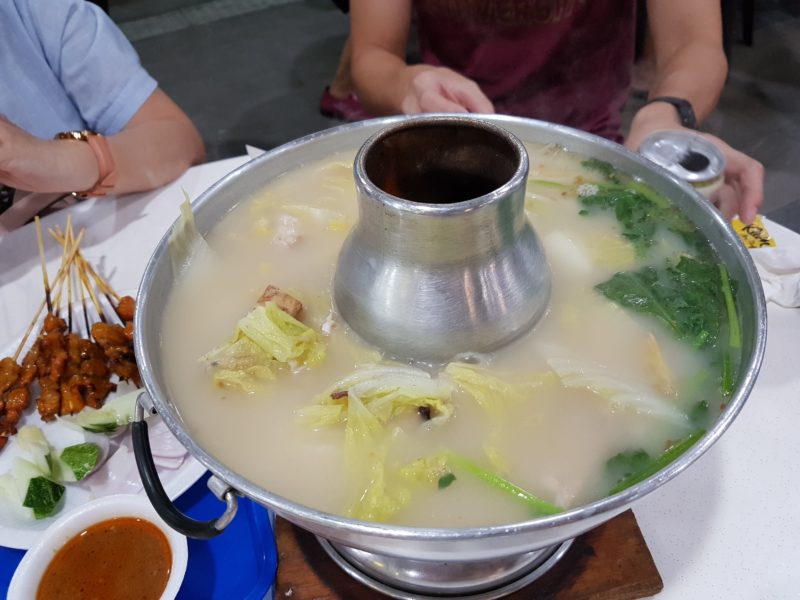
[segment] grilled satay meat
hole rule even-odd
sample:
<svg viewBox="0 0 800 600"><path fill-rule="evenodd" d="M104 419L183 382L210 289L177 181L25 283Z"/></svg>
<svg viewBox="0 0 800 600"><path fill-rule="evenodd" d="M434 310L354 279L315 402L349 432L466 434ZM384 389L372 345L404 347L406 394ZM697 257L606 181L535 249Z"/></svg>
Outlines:
<svg viewBox="0 0 800 600"><path fill-rule="evenodd" d="M7 357L0 360L0 451L6 444L9 436L16 433L15 423L8 420L8 416L6 412L7 404L6 397L6 392L10 389L14 389L18 384L20 376L21 368L13 358Z"/></svg>
<svg viewBox="0 0 800 600"><path fill-rule="evenodd" d="M4 401L5 392L13 386L18 380L21 369L14 359L7 357L0 361L0 418L5 411L5 399Z"/></svg>
<svg viewBox="0 0 800 600"><path fill-rule="evenodd" d="M135 300L130 296L123 296L118 303L116 310L121 320L127 323L133 321L135 309Z"/></svg>
<svg viewBox="0 0 800 600"><path fill-rule="evenodd" d="M132 380L138 386L142 385L135 359L135 355L133 347L132 322L128 321L125 327L119 325L99 322L92 325L92 336L103 350L113 373L117 374L121 380Z"/></svg>
<svg viewBox="0 0 800 600"><path fill-rule="evenodd" d="M45 319L42 333L34 344L34 348L38 345L38 359L36 363L41 392L37 405L42 420L47 421L53 420L60 413L61 405L61 399L60 382L66 370L68 360L67 345L65 332L67 327L64 320L49 313Z"/></svg>
<svg viewBox="0 0 800 600"><path fill-rule="evenodd" d="M24 412L30 404L30 384L35 380L37 372L36 363L38 359L39 346L36 342L33 347L26 356L21 367L17 366L18 377L15 383L10 387L4 401L4 413L0 419L0 450L5 445L8 437L16 433L16 426ZM16 370L6 363L6 369Z"/></svg>
<svg viewBox="0 0 800 600"><path fill-rule="evenodd" d="M81 360L78 376L82 385L84 386L86 403L93 408L100 408L110 392L116 390L116 385L110 382L112 372L108 365L106 354L100 345L87 339L82 339L80 344Z"/></svg>
<svg viewBox="0 0 800 600"><path fill-rule="evenodd" d="M28 386L16 385L8 394L6 404L5 422L15 425L19 422L23 412L28 408L30 401L30 391Z"/></svg>
<svg viewBox="0 0 800 600"><path fill-rule="evenodd" d="M18 380L21 368L12 357L7 357L0 360L0 400L5 393L5 392L13 386ZM0 413L2 412L2 408L0 408Z"/></svg>
<svg viewBox="0 0 800 600"><path fill-rule="evenodd" d="M101 408L104 401L110 392L116 389L116 385L110 382L111 374L104 351L99 345L88 339L82 338L75 334L69 334L67 338L67 352L69 356L66 369L61 381L61 402L60 415L79 413L87 404L93 408Z"/></svg>
<svg viewBox="0 0 800 600"><path fill-rule="evenodd" d="M59 412L61 415L68 414L73 414L82 410L86 403L82 391L79 386L75 385L73 380L78 376L81 362L80 336L74 333L66 335L68 361L60 387L61 399L61 406Z"/></svg>

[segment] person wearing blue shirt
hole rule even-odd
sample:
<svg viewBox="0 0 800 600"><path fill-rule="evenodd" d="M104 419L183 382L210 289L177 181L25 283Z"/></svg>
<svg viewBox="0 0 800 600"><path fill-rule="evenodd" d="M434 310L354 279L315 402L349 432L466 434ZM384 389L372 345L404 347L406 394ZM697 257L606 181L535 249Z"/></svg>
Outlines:
<svg viewBox="0 0 800 600"><path fill-rule="evenodd" d="M182 110L158 87L156 81L144 70L133 47L109 18L98 7L83 0L1 0L0 11L0 184L29 192L74 192L86 195L118 194L149 190L169 182L204 157L204 146L198 131Z"/></svg>

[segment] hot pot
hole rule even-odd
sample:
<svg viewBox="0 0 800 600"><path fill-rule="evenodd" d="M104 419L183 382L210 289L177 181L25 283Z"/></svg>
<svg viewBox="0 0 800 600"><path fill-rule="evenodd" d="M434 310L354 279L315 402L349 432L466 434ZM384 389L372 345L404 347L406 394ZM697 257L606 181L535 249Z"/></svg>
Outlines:
<svg viewBox="0 0 800 600"><path fill-rule="evenodd" d="M235 515L237 496L245 496L263 504L287 520L317 535L332 558L353 576L375 589L398 598L448 597L497 598L518 589L541 574L561 557L573 538L614 517L688 468L717 441L741 410L753 386L762 361L766 339L766 313L764 297L756 269L740 240L716 210L688 185L641 156L607 140L562 126L509 116L481 116L483 120L507 130L524 141L560 144L572 151L611 163L615 168L639 178L674 203L703 231L737 283L737 300L743 340L741 366L733 397L714 425L693 447L658 473L620 493L556 515L500 526L457 529L414 528L364 522L310 509L252 483L207 452L190 435L168 392L162 369L160 331L162 311L175 279L168 248L169 233L160 241L145 271L139 291L135 323L135 350L146 392L140 394L133 431L137 463L150 500L167 523L189 536L207 538L219 534ZM355 149L381 130L416 117L391 117L342 126L296 140L260 156L226 176L202 194L192 206L200 234L210 231L230 210L284 172L337 151ZM222 517L208 522L197 522L179 513L163 493L150 457L144 411L157 412L186 449L212 472L208 487L227 505Z"/></svg>

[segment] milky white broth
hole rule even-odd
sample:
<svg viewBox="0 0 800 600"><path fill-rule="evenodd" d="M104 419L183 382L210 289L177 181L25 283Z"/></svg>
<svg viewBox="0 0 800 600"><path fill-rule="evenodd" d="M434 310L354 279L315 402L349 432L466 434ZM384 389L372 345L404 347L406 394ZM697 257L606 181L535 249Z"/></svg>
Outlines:
<svg viewBox="0 0 800 600"><path fill-rule="evenodd" d="M353 151L303 166L283 175L253 197L245 200L220 222L207 238L215 258L194 261L172 290L163 315L163 367L170 396L193 439L219 461L257 485L299 503L342 515L364 490L353 485L344 462L344 426L313 430L297 420L297 410L312 403L315 396L362 364L375 362L374 351L359 341L341 322L326 341L326 359L315 367L292 374L284 372L253 395L214 386L208 367L197 359L229 338L239 319L250 310L267 284L274 284L298 297L306 307L301 319L318 332L331 308L331 283L338 251L358 213L352 171ZM445 449L456 451L489 468L502 464L505 478L550 502L568 509L603 497L614 483L606 476L605 461L621 451L643 448L654 456L691 429L616 406L587 389L566 389L554 377L519 404L502 403L498 419L491 418L465 393L454 395L455 415L440 427L422 427L418 415L408 415L390 424L403 429L392 441L387 464L395 468ZM672 374L680 381L709 366L707 357L675 339L655 321L619 308L592 287L620 271L643 266L619 235L619 226L611 213L582 217L576 196L529 182L525 208L545 248L552 271L552 296L549 308L533 332L488 358L488 365L501 372L533 375L550 371L545 361L554 351L607 366L618 378L655 391L659 382L648 365L647 335L654 334ZM393 519L394 523L419 526L456 527L507 523L533 518L528 507L465 474L443 491L434 486L408 485L412 499ZM582 158L552 146L528 145L531 178L575 183L576 177L599 178L579 165ZM274 242L278 223L293 205L311 206L340 213L298 217L299 241L287 247ZM647 257L653 265L688 250L678 238L666 232ZM687 413L691 407L678 396L669 399Z"/></svg>

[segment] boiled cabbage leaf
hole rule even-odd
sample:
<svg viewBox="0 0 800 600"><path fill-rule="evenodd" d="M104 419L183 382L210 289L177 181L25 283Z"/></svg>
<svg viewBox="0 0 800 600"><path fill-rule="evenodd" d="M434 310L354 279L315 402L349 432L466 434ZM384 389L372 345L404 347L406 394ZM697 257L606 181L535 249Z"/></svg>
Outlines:
<svg viewBox="0 0 800 600"><path fill-rule="evenodd" d="M359 519L369 521L385 522L389 520L410 501L410 494L407 489L397 486L390 486L387 481L385 452L385 448L370 463L368 484L359 499L348 510L348 516Z"/></svg>
<svg viewBox="0 0 800 600"><path fill-rule="evenodd" d="M529 392L545 384L552 375L548 373L536 374L523 381L512 383L497 376L490 371L472 364L454 362L448 364L444 372L454 384L458 386L475 400L482 409L492 416L497 416L504 402L510 401L515 402L524 399Z"/></svg>
<svg viewBox="0 0 800 600"><path fill-rule="evenodd" d="M439 454L420 458L405 466L400 471L400 475L407 480L418 483L436 484L441 478L449 473L447 457L443 454Z"/></svg>
<svg viewBox="0 0 800 600"><path fill-rule="evenodd" d="M444 371L453 381L472 397L485 411L492 411L497 407L497 403L504 400L519 401L522 397L522 392L518 387L495 376L488 370L465 363L449 363Z"/></svg>
<svg viewBox="0 0 800 600"><path fill-rule="evenodd" d="M639 388L615 377L605 366L588 361L553 357L546 361L560 378L563 386L571 388L585 388L607 400L614 410L625 409L659 418L677 425L689 425L688 416L666 398L648 390Z"/></svg>
<svg viewBox="0 0 800 600"><path fill-rule="evenodd" d="M278 308L272 301L257 306L238 322L234 335L228 342L206 354L200 360L214 368L214 380L217 385L237 388L251 393L265 380L274 378L273 366L286 365L293 369L313 365L324 359L325 349L314 330Z"/></svg>
<svg viewBox="0 0 800 600"><path fill-rule="evenodd" d="M169 234L168 248L171 262L174 273L179 273L195 253L208 251L208 245L197 229L189 197L184 189L184 201L180 206L180 214Z"/></svg>
<svg viewBox="0 0 800 600"><path fill-rule="evenodd" d="M340 380L316 397L313 405L299 411L299 418L312 427L320 427L338 424L343 422L347 423L348 437L355 435L350 430L360 422L367 422L366 429L373 430L372 423L383 426L399 415L424 409L429 412L431 425L446 421L452 415L453 409L451 399L453 388L449 382L433 378L425 371L411 367L396 365L368 365ZM361 414L362 409L368 412L370 417Z"/></svg>

